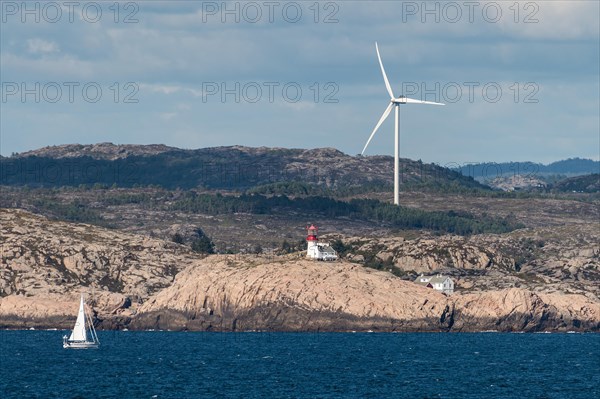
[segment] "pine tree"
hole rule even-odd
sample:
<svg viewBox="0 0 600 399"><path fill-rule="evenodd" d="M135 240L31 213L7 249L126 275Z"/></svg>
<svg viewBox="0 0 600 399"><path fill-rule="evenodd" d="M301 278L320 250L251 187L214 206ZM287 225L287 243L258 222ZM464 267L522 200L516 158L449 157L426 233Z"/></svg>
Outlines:
<svg viewBox="0 0 600 399"><path fill-rule="evenodd" d="M194 231L197 237L192 241L191 246L192 250L199 253L210 254L215 254L214 248L214 244L212 240L207 236L201 228L198 228Z"/></svg>

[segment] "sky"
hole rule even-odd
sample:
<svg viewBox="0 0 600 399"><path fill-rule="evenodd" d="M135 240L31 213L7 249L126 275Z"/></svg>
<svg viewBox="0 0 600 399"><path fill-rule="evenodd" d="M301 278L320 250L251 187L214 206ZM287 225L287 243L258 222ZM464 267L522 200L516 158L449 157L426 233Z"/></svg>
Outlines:
<svg viewBox="0 0 600 399"><path fill-rule="evenodd" d="M594 1L321 1L193 1L75 2L5 1L1 3L0 58L0 154L4 156L45 146L74 143L163 144L183 148L195 148L236 145L299 148L332 147L351 155L359 154L389 101L375 51L376 40L395 95L446 103L444 107L408 104L400 108L400 157L455 166L475 162L533 161L547 163L572 157L600 159L600 2ZM364 155L393 155L393 114L379 130Z"/></svg>

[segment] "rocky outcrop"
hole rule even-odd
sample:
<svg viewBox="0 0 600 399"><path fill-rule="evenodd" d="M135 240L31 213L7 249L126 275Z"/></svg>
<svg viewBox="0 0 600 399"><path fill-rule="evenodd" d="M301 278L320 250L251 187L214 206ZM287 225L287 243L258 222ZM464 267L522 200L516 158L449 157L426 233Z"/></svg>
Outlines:
<svg viewBox="0 0 600 399"><path fill-rule="evenodd" d="M233 259L228 257L212 256L181 272L172 286L147 301L139 310L140 315L133 324L145 328L160 328L164 314L176 313L186 317L189 322L181 325L179 320L168 328L236 330L273 329L282 330L448 330L452 324L450 318L441 316L449 311L449 303L445 295L399 279L388 273L371 270L358 265L346 263L325 263L293 259L262 263L260 258Z"/></svg>
<svg viewBox="0 0 600 399"><path fill-rule="evenodd" d="M569 295L519 288L460 291L450 297L401 279L386 271L379 271L346 261L328 263L308 261L294 254L285 256L215 255L203 258L180 245L140 236L84 225L52 221L23 211L0 210L1 261L0 266L0 328L69 328L74 321L80 292L85 290L99 328L195 330L360 331L474 331L490 330L511 331L600 331L600 301L593 295ZM597 256L593 249L580 255Z"/></svg>
<svg viewBox="0 0 600 399"><path fill-rule="evenodd" d="M577 294L565 299L560 295L538 295L522 288L471 294L446 296L440 293L397 278L388 273L370 270L359 266L341 262L330 264L299 260L248 265L247 261L235 261L218 257L209 257L204 261L183 271L172 285L145 303L139 310L139 315L133 323L137 328L223 330L316 330L431 331L533 331L600 330L600 304Z"/></svg>
<svg viewBox="0 0 600 399"><path fill-rule="evenodd" d="M112 143L107 142L101 143L84 145L80 144L71 144L51 146L25 152L17 155L17 157L22 158L34 156L39 157L46 157L59 159L64 158L72 158L87 157L99 160L112 160L123 159L132 156L151 156L173 151L182 151L177 148L160 144L144 145L116 145Z"/></svg>
<svg viewBox="0 0 600 399"><path fill-rule="evenodd" d="M55 328L68 329L72 328L79 305L79 293L72 292L63 294L39 294L34 296L12 295L0 298L0 328ZM101 324L101 328L110 329L123 328L130 322L134 312L130 310L131 302L126 295L104 291L93 291L82 288L82 292L86 290L89 294L86 298L88 308L92 310L95 319Z"/></svg>
<svg viewBox="0 0 600 399"><path fill-rule="evenodd" d="M524 229L501 235L485 234L469 236L441 235L434 236L426 233L406 239L401 236L371 237L353 237L331 234L323 237L329 241L340 240L347 249L346 259L357 262L370 261L371 266L380 267L411 275L439 273L449 274L458 280L460 288L475 291L495 290L518 287L545 293L580 293L596 299L600 298L600 249L597 244L597 224L590 223L571 226L531 229Z"/></svg>
<svg viewBox="0 0 600 399"><path fill-rule="evenodd" d="M92 287L99 291L125 293L134 300L140 302L171 284L176 273L194 261L200 258L184 246L138 235L116 232L90 225L56 222L24 211L0 209L0 254L0 297L11 295L38 296L49 294L66 294L84 287Z"/></svg>
<svg viewBox="0 0 600 399"><path fill-rule="evenodd" d="M456 310L453 331L483 331L487 330L508 331L566 331L570 330L587 331L600 331L600 303L591 300L581 295L543 294L537 294L527 290L513 288L504 290L461 295L454 297Z"/></svg>

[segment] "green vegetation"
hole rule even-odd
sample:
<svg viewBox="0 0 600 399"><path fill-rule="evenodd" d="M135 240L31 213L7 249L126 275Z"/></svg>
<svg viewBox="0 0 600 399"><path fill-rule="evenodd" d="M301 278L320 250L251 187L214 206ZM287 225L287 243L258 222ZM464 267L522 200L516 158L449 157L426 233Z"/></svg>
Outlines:
<svg viewBox="0 0 600 399"><path fill-rule="evenodd" d="M306 250L306 241L302 239L303 240L300 240L295 243L291 243L286 240L282 241L279 251L280 253L287 254Z"/></svg>
<svg viewBox="0 0 600 399"><path fill-rule="evenodd" d="M180 244L184 244L184 240L183 236L179 233L176 233L172 235L171 240L175 243Z"/></svg>
<svg viewBox="0 0 600 399"><path fill-rule="evenodd" d="M325 187L303 182L294 181L290 182L280 182L255 186L246 191L247 194L278 195L298 196L321 195L332 195L332 191Z"/></svg>
<svg viewBox="0 0 600 399"><path fill-rule="evenodd" d="M494 218L486 216L477 218L470 214L451 211L447 212L433 212L397 206L376 200L366 199L353 199L347 202L333 199L328 197L315 196L296 198L290 198L286 196L273 196L253 195L243 194L239 196L228 196L205 194L197 194L193 192L189 192L180 199L173 201L171 210L193 213L223 214L236 213L265 214L275 214L286 211L301 212L307 216L346 217L356 220L362 220L379 222L394 227L406 229L424 229L465 235L483 233L505 233L524 226L508 219Z"/></svg>
<svg viewBox="0 0 600 399"><path fill-rule="evenodd" d="M341 240L337 239L330 243L331 246L336 252L340 257L345 257L348 253L352 251L353 249L352 245L346 244Z"/></svg>
<svg viewBox="0 0 600 399"><path fill-rule="evenodd" d="M215 254L214 244L212 240L207 236L201 228L197 228L195 231L195 237L191 244L191 249L196 252L206 254Z"/></svg>
<svg viewBox="0 0 600 399"><path fill-rule="evenodd" d="M553 192L567 192L590 193L596 193L600 192L600 174L589 174L591 175L579 176L565 179L561 180L554 184L551 188Z"/></svg>
<svg viewBox="0 0 600 399"><path fill-rule="evenodd" d="M180 150L151 155L133 155L112 160L94 158L90 156L69 157L33 156L6 158L0 158L0 184L9 186L58 187L68 186L77 187L83 186L106 189L115 186L127 188L156 186L168 189L220 189L244 191L248 193L297 195L346 196L363 193L391 191L390 180L381 177L391 172L392 159L379 157L369 158L352 157L335 150L315 151L312 156L300 149L270 149L263 151L228 148L211 148L191 151ZM435 164L426 164L420 161L401 160L401 185L421 182L435 190L438 184L471 188L488 189L471 178Z"/></svg>
<svg viewBox="0 0 600 399"><path fill-rule="evenodd" d="M270 196L271 195L284 195L292 197L313 196L317 196L337 198L365 194L382 193L393 192L393 185L383 182L369 182L360 185L344 186L329 188L323 185L314 184L301 181L292 181L290 182L279 182L256 186L246 190L245 194L258 194Z"/></svg>
<svg viewBox="0 0 600 399"><path fill-rule="evenodd" d="M195 191L169 191L162 189L145 189L138 191L115 189L66 188L54 189L25 189L8 189L6 197L0 200L0 206L9 207L25 207L32 206L42 212L67 221L107 225L98 210L110 206L121 206L129 204L143 205L144 209L215 215L242 213L261 215L280 215L284 217L300 214L309 219L314 217L341 218L358 221L376 222L389 227L405 230L424 229L442 233L452 233L462 235L485 233L503 233L525 227L509 217L502 218L485 215L477 216L465 212L447 211L431 211L397 206L374 199L353 199L345 201L325 196L300 196L292 198L285 195L270 195L250 194L230 195L199 193ZM185 237L170 237L177 242ZM194 240L204 240L200 234ZM201 251L208 251L207 247L202 247Z"/></svg>
<svg viewBox="0 0 600 399"><path fill-rule="evenodd" d="M74 200L69 203L62 203L50 198L39 198L34 200L33 201L33 206L41 210L45 213L49 213L57 219L73 222L94 224L106 227L111 227L104 219L99 212L91 208L80 200Z"/></svg>

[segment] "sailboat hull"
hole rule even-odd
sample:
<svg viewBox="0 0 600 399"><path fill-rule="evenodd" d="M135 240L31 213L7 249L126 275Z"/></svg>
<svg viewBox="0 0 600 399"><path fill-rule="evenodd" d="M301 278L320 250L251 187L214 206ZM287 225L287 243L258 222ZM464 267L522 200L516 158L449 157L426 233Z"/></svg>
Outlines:
<svg viewBox="0 0 600 399"><path fill-rule="evenodd" d="M69 342L63 343L63 348L68 349L66 348L75 349L97 349L99 345L99 343L89 342L84 342Z"/></svg>

